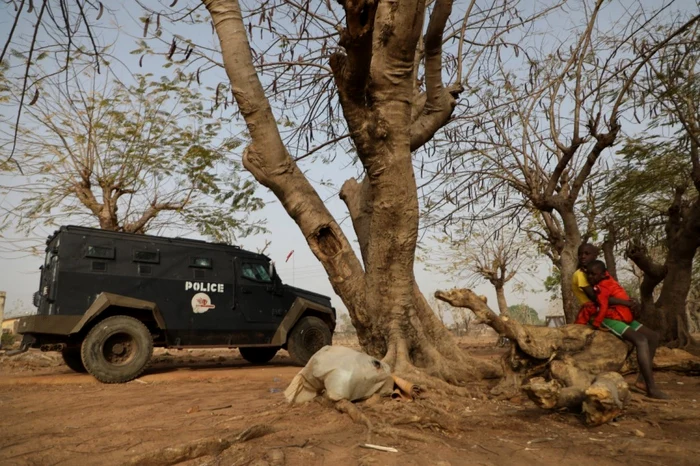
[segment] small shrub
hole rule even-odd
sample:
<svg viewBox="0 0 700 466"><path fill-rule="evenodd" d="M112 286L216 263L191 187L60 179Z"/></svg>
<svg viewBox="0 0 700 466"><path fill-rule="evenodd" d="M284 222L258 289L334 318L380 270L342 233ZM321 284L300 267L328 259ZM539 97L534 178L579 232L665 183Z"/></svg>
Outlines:
<svg viewBox="0 0 700 466"><path fill-rule="evenodd" d="M13 345L15 343L16 339L16 335L8 333L3 333L1 337L1 343L2 347L9 347Z"/></svg>

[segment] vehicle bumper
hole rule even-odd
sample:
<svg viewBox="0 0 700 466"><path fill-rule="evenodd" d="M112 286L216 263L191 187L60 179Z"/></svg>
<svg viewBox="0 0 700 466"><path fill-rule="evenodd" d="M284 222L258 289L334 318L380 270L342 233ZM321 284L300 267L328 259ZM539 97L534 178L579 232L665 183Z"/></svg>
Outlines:
<svg viewBox="0 0 700 466"><path fill-rule="evenodd" d="M18 328L18 333L23 334L44 334L67 335L71 334L73 329L80 320L82 316L78 315L68 315L64 316L56 315L47 316L43 315L34 315L20 318Z"/></svg>

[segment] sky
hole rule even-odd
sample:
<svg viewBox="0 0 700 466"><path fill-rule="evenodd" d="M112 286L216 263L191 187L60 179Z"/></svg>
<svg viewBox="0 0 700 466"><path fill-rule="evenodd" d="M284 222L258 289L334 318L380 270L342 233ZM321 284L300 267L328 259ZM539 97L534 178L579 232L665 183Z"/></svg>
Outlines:
<svg viewBox="0 0 700 466"><path fill-rule="evenodd" d="M260 250L269 241L269 246L264 252L275 261L279 273L284 282L331 296L333 305L343 313L345 307L333 291L322 267L311 252L301 232L269 190L261 186L257 193L266 201L266 206L258 215L265 219L269 233L240 239L238 244L245 249ZM6 312L32 312L31 295L37 289L39 280L39 267L43 261L42 257L10 254L3 254L0 270L0 290L7 292ZM357 170L349 166L351 162L347 154L337 154L336 161L326 165L300 163L302 170L310 170L312 180L328 180L331 185L316 183L320 196L326 200L330 211L340 223L347 236L355 243L355 237L344 205L338 196L338 189L347 178L356 176ZM142 69L138 67L139 56L127 53L135 47L129 45L140 35L141 27L131 9L117 7L117 23L101 33L105 41L117 41L125 46L118 47L117 54L121 65L136 72L147 72L162 73L164 69L155 61L148 60ZM506 294L509 304L525 303L536 309L541 316L557 312L558 302L551 303L542 286L543 279L550 273L551 265L546 261L539 258L537 272L519 277L526 285L518 292L511 286L506 286ZM426 270L423 264L416 262L415 271L418 284L426 296L432 295L435 290L465 285L452 277ZM0 7L0 31L6 31L12 16L2 10L10 10L10 4L4 3ZM493 287L483 282L474 289L479 293L487 296L491 304L496 302ZM11 197L0 198L0 206L7 208L17 200ZM693 0L680 1L680 9L698 6ZM20 34L29 35L29 22L20 24ZM552 28L566 28L566 21L550 23ZM616 6L609 8L610 19L614 17ZM52 231L38 229L38 234L47 235ZM242 128L230 128L231 134L237 134ZM0 240L8 243L13 235L8 235ZM431 247L427 235L422 246ZM295 251L289 260L285 261L290 251ZM173 236L173 232L166 232L164 236ZM644 0L654 4L656 0Z"/></svg>

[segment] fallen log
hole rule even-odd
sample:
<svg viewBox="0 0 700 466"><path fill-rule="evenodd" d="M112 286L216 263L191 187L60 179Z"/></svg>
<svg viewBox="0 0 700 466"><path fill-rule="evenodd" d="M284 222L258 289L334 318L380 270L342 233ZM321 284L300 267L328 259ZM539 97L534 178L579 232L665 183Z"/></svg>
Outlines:
<svg viewBox="0 0 700 466"><path fill-rule="evenodd" d="M522 390L539 406L545 409L555 409L566 408L584 413L587 424L596 425L609 421L619 414L629 400L629 388L619 373L635 372L636 363L631 346L608 332L593 329L588 326L574 324L556 328L524 325L514 320L496 315L479 296L467 289L453 289L446 291L437 291L434 296L454 306L467 308L473 311L477 318L511 341L511 350L502 361L505 376L492 391L492 395L510 397L515 395L514 391ZM700 368L700 359L684 351L659 348L654 367L697 373Z"/></svg>

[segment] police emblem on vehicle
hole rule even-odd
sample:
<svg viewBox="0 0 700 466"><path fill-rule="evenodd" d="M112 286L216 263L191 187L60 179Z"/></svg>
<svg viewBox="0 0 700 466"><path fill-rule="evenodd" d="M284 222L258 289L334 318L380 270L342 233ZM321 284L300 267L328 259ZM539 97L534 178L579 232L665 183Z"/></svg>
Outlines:
<svg viewBox="0 0 700 466"><path fill-rule="evenodd" d="M216 307L211 302L210 298L207 294L203 293L198 293L193 296L191 303L194 314L195 313L204 313L211 309L213 309Z"/></svg>

